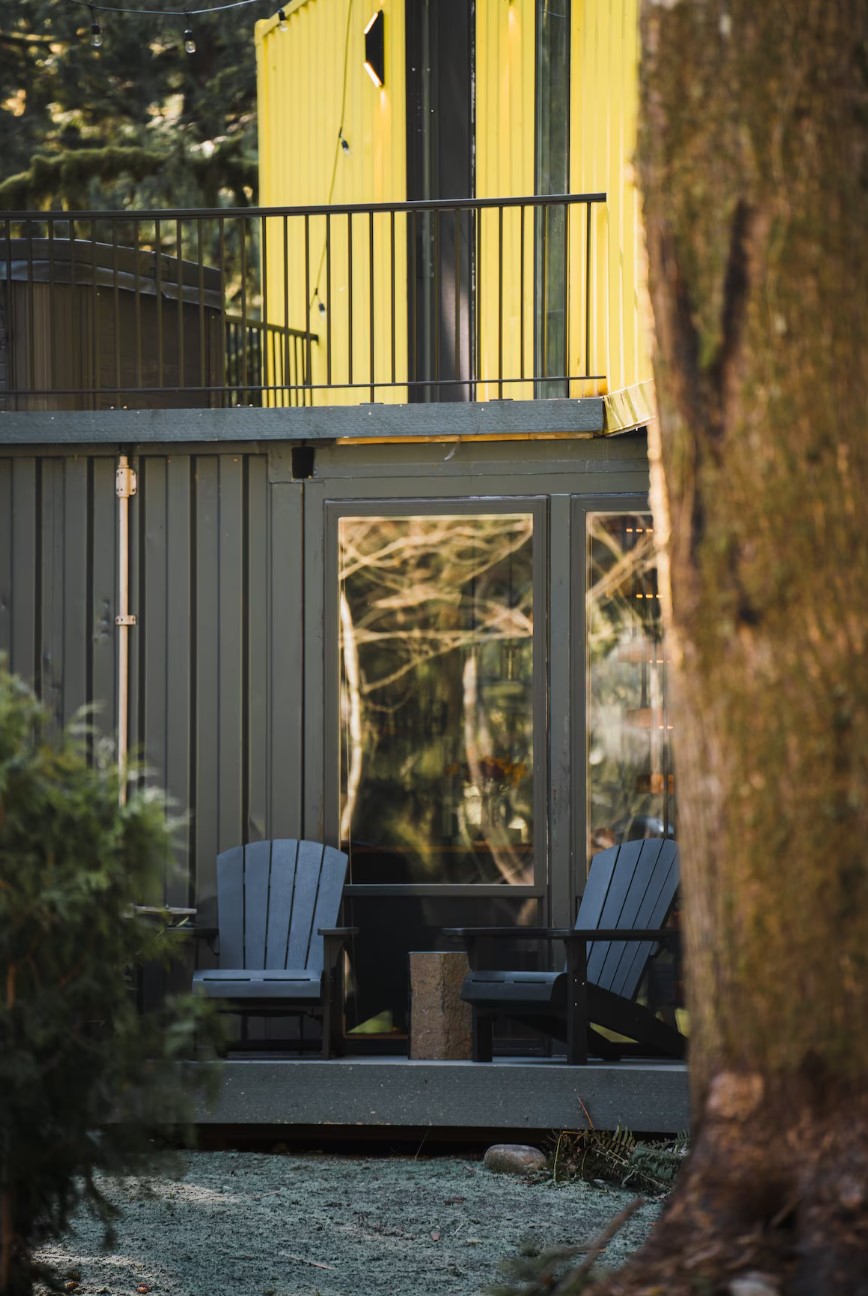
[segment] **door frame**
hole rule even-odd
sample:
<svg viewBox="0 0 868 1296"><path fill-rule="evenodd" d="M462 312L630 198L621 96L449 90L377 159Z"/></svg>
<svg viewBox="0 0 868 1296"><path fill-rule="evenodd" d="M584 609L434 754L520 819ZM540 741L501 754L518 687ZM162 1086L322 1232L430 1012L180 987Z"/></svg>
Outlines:
<svg viewBox="0 0 868 1296"><path fill-rule="evenodd" d="M539 898L544 921L571 925L585 878L586 800L585 625L586 513L646 509L648 482L643 440L629 451L624 437L615 454L606 442L525 442L509 447L499 444L338 446L317 454L316 475L304 483L304 759L303 834L328 841L336 840L339 808L337 547L337 519L354 511L408 514L416 504L423 511L533 511L535 515L534 576L535 663L534 700L535 846L539 856L533 884L361 884L348 887L349 894ZM326 597L330 583L335 597Z"/></svg>

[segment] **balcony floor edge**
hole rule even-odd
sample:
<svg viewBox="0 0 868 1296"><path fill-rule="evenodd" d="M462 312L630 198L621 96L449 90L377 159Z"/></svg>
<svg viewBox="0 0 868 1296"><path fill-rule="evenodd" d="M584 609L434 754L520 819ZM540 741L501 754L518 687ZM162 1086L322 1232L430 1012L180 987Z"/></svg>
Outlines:
<svg viewBox="0 0 868 1296"><path fill-rule="evenodd" d="M417 441L432 438L554 436L598 437L604 434L604 410L602 397L388 405L384 404L280 409L250 408L0 412L0 444L52 443L57 445L122 444L235 441L300 441L311 442L379 439Z"/></svg>

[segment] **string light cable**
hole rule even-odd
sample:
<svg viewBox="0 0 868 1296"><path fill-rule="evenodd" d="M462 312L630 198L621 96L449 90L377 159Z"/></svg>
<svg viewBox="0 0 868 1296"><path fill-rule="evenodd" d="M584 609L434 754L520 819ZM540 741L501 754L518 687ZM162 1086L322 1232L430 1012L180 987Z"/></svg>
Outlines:
<svg viewBox="0 0 868 1296"><path fill-rule="evenodd" d="M93 3L89 0L66 0L70 4L75 4L93 11L133 15L180 17L203 15L256 4L266 7L264 0L228 0L224 3L179 9L156 7L141 7Z"/></svg>
<svg viewBox="0 0 868 1296"><path fill-rule="evenodd" d="M97 0L67 0L68 3L87 8L91 15L91 42L95 49L102 45L103 35L95 13L104 13L174 17L184 19L184 48L189 55L195 53L196 46L190 18L256 4L264 5L269 0L225 0L221 3L181 9L119 5L101 3ZM332 203L336 183L339 159L350 152L350 144L344 133L348 80L348 68L352 18L355 0L347 0L347 13L344 42L342 88L338 130L327 202ZM319 284L325 261L325 244L324 240L314 282L314 290L308 306L309 310L316 306L321 314L325 314L325 304L319 296ZM283 33L288 29L285 1L277 10L278 29Z"/></svg>
<svg viewBox="0 0 868 1296"><path fill-rule="evenodd" d="M344 47L341 106L339 117L339 125L331 177L328 191L327 204L332 205L339 162L342 154L347 155L350 151L350 143L344 134L348 81L349 54L351 33L351 21L353 12L354 0L348 0ZM314 292L308 304L308 311L312 310L315 304L320 314L325 314L327 308L319 295L319 285L323 270L326 250L324 238L314 283Z"/></svg>
<svg viewBox="0 0 868 1296"><path fill-rule="evenodd" d="M100 3L96 0L66 0L71 4L76 4L89 10L91 18L90 31L90 43L97 50L103 45L103 32L96 13L184 18L183 42L186 53L192 56L196 51L196 43L190 20L194 16L206 15L255 4L265 7L266 0L224 0L220 3L180 9ZM280 7L278 14L278 25L282 32L288 28L284 8Z"/></svg>

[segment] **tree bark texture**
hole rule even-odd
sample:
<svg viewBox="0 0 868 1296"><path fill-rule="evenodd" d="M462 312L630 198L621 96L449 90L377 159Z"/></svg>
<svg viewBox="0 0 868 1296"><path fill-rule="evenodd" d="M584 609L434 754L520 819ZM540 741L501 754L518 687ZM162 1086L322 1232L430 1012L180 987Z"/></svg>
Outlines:
<svg viewBox="0 0 868 1296"><path fill-rule="evenodd" d="M738 1292L734 1277L764 1274L769 1290L815 1296L868 1293L868 641L868 369L865 344L868 313L868 2L861 0L644 0L640 165L655 332L659 427L651 445L656 529L668 537L669 635L677 680L676 743L691 1037L690 1060L695 1145L682 1182L648 1247L611 1285L611 1291Z"/></svg>

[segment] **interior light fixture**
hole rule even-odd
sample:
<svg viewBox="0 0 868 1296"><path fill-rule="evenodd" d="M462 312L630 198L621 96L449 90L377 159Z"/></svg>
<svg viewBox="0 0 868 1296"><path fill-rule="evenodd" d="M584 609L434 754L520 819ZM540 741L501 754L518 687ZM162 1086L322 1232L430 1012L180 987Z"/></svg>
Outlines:
<svg viewBox="0 0 868 1296"><path fill-rule="evenodd" d="M384 14L382 10L378 10L373 14L364 30L365 50L364 68L373 82L378 88L383 86L385 74L384 63Z"/></svg>
<svg viewBox="0 0 868 1296"><path fill-rule="evenodd" d="M101 47L103 42L101 27L96 18L93 7L91 7L91 28L90 43L93 48L97 49Z"/></svg>
<svg viewBox="0 0 868 1296"><path fill-rule="evenodd" d="M287 31L288 27L288 23L285 11L282 7L278 11L278 27L281 32Z"/></svg>

